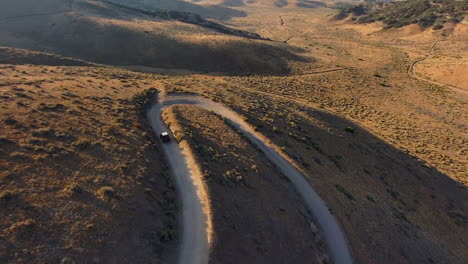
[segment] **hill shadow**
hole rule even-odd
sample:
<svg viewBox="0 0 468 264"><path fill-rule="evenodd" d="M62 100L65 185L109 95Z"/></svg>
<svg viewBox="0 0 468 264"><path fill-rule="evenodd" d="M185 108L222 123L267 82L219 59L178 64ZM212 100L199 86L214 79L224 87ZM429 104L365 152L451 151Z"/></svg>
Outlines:
<svg viewBox="0 0 468 264"><path fill-rule="evenodd" d="M222 4L222 5L226 6L235 7L240 7L245 6L244 0L224 0Z"/></svg>
<svg viewBox="0 0 468 264"><path fill-rule="evenodd" d="M8 64L21 65L28 64L35 65L58 66L92 66L93 64L85 61L76 59L68 58L52 54L45 53L41 52L36 52L29 50L19 49L7 47L0 47L0 64Z"/></svg>
<svg viewBox="0 0 468 264"><path fill-rule="evenodd" d="M311 0L298 0L298 2L296 4L297 7L306 8L313 8L322 7L326 7L326 4L322 2Z"/></svg>
<svg viewBox="0 0 468 264"><path fill-rule="evenodd" d="M155 9L151 10L146 8L136 7L132 7L131 5L119 4L105 0L100 0L110 6L101 6L87 2L83 2L80 6L92 11L99 17L103 14L110 17L118 18L122 20L132 20L132 18L127 16L130 14L137 16L146 16L153 18L164 20L169 20L182 22L184 23L196 25L210 30L225 34L253 39L257 39L270 40L263 38L257 34L242 30L231 28L222 24L202 18L200 15L193 13L174 10L167 10ZM123 15L122 13L127 13Z"/></svg>
<svg viewBox="0 0 468 264"><path fill-rule="evenodd" d="M107 0L107 1L121 4L125 4L133 7L142 8L149 10L155 9L162 10L173 10L194 13L206 18L221 20L228 20L234 17L245 17L248 15L243 11L233 9L225 6L213 5L206 6L180 0L167 0L149 1L117 0ZM228 0L226 1L231 4L228 6L239 6L240 0Z"/></svg>
<svg viewBox="0 0 468 264"><path fill-rule="evenodd" d="M225 99L221 99L236 111L246 116L247 120L277 145L282 147L287 154L309 175L309 180L339 220L349 241L356 263L462 263L466 256L467 241L464 237L468 230L468 188L439 170L398 149L356 124L344 118L313 108L307 107L288 101L275 102L270 97L243 93L243 97L251 106L248 111ZM270 117L273 121L267 123ZM237 78L230 80L234 83Z"/></svg>
<svg viewBox="0 0 468 264"><path fill-rule="evenodd" d="M0 3L0 21L7 19L14 18L18 18L32 16L36 15L53 14L62 13L71 10L72 4L74 0L43 0L39 1L25 0L5 0Z"/></svg>
<svg viewBox="0 0 468 264"><path fill-rule="evenodd" d="M298 51L283 45L278 45L272 42L254 40L211 32L201 41L191 41L189 36L184 40L172 36L171 32L166 30L149 31L115 23L101 22L92 15L86 16L75 12L51 16L32 17L9 21L0 25L0 45L50 53L74 59L84 60L95 63L128 66L143 66L156 68L185 69L200 72L226 72L230 74L286 74L290 73L289 61L295 61L306 62L311 60L298 54ZM70 63L65 61L55 60L55 63ZM133 17L128 17L126 23L131 22ZM152 20L148 20L154 23L165 23ZM140 22L146 18L138 16ZM9 63L16 61L9 59Z"/></svg>
<svg viewBox="0 0 468 264"><path fill-rule="evenodd" d="M288 3L289 5L288 0L278 0L274 2L274 5L277 7L281 8L288 5Z"/></svg>

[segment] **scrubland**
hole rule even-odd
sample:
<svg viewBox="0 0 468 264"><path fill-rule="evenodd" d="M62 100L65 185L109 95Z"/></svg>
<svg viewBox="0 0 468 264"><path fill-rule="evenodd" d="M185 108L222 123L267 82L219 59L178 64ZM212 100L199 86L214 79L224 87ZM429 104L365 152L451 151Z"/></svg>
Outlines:
<svg viewBox="0 0 468 264"><path fill-rule="evenodd" d="M171 262L175 259L179 230L177 192L159 144L142 115L154 96L145 92L152 88L169 93L195 93L222 103L236 111L294 161L340 222L347 237L353 256L358 263L466 263L468 242L467 141L466 22L446 23L442 29L425 28L414 24L385 29L382 21L365 24L348 19L335 20L336 11L310 1L226 1L204 0L191 3L185 1L175 8L197 14L222 26L261 36L263 40L222 33L203 26L149 15L93 1L78 1L71 5L60 5L54 14L7 20L0 29L0 48L0 208L0 262L132 262ZM177 106L167 110L165 118L177 120L184 129L184 138L194 150L210 193L213 212L215 242L211 252L211 263L224 263L237 260L279 263L312 261L326 263L319 230L309 223L310 216L286 180L265 157L219 117L212 113L193 107ZM143 74L116 68L110 65L157 73ZM12 8L21 15L24 10Z"/></svg>
<svg viewBox="0 0 468 264"><path fill-rule="evenodd" d="M35 262L49 263L53 262L70 263L125 262L129 261L162 263L172 256L178 236L176 217L178 207L172 179L159 147L159 143L146 125L140 93L151 87L154 77L106 68L94 68L21 65L0 65L1 100L0 113L0 231L0 262L30 263Z"/></svg>

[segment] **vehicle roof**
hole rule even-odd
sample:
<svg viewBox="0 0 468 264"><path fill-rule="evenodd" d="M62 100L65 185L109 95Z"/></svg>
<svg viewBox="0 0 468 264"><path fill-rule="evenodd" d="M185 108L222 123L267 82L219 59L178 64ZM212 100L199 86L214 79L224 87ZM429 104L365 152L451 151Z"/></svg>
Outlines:
<svg viewBox="0 0 468 264"><path fill-rule="evenodd" d="M163 136L167 136L168 134L168 132L162 132L161 135Z"/></svg>

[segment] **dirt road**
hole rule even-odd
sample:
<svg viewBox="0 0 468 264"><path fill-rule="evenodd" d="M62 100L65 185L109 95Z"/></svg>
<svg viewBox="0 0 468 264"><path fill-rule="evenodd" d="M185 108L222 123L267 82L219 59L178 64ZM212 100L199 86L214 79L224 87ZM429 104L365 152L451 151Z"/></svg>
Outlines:
<svg viewBox="0 0 468 264"><path fill-rule="evenodd" d="M169 143L163 144L162 147L176 180L177 188L182 205L181 220L180 224L182 227L181 245L179 251L178 263L183 264L195 263L197 264L208 263L209 248L208 243L209 226L207 212L208 208L206 203L202 202L205 195L203 184L201 183L200 172L194 161L182 148L174 139ZM165 123L161 120L161 112L167 105L161 103L153 106L147 114L148 118L153 129L158 134L169 130Z"/></svg>
<svg viewBox="0 0 468 264"><path fill-rule="evenodd" d="M203 97L187 95L179 96L163 96L155 106L149 111L148 116L156 133L168 130L161 118L161 110L172 105L194 105L216 113L222 116L243 134L265 154L291 181L311 212L322 231L328 247L331 257L335 263L352 263L352 258L344 235L338 223L324 202L313 189L302 173L266 138L257 132L236 113L222 105L211 101ZM183 213L182 217L183 227L182 243L179 263L206 263L208 259L208 247L207 222L206 209L197 194L206 192L196 188L204 188L200 181L199 172L193 169L193 164L186 161L192 159L184 155L183 151L175 142L163 146L165 152L168 157L171 167L177 178L178 188L181 194Z"/></svg>
<svg viewBox="0 0 468 264"><path fill-rule="evenodd" d="M449 88L455 92L459 93L465 96L467 96L468 95L468 91L459 88L449 84L445 83L438 82L433 80L431 80L423 76L424 75L417 74L416 69L416 65L430 58L433 54L433 52L438 42L441 42L439 41L435 41L430 50L424 57L413 62L410 67L410 76L416 79L431 83L440 86Z"/></svg>

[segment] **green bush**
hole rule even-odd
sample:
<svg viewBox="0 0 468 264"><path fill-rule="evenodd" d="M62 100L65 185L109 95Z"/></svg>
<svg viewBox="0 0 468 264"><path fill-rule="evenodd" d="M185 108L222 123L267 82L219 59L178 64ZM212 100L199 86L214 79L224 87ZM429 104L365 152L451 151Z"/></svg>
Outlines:
<svg viewBox="0 0 468 264"><path fill-rule="evenodd" d="M349 126L345 128L345 130L346 132L354 134L355 133L355 129L352 127Z"/></svg>

